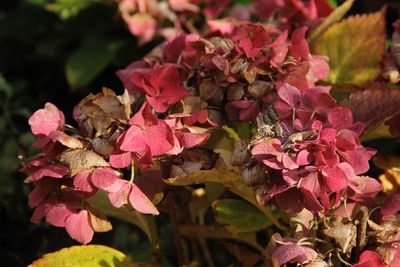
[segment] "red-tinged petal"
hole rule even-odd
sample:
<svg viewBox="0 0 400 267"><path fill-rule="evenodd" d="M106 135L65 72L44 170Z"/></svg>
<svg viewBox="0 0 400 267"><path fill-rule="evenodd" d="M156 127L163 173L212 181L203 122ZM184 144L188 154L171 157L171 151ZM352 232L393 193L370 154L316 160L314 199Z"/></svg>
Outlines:
<svg viewBox="0 0 400 267"><path fill-rule="evenodd" d="M167 101L166 100L159 97L155 97L147 96L146 98L149 104L153 107L155 111L162 113L167 111L169 106Z"/></svg>
<svg viewBox="0 0 400 267"><path fill-rule="evenodd" d="M169 106L174 104L178 102L185 97L189 95L189 91L179 83L167 83L162 89L161 93L156 97L147 97L148 100L150 105L158 112L165 112L168 108Z"/></svg>
<svg viewBox="0 0 400 267"><path fill-rule="evenodd" d="M277 90L277 92L280 98L285 102L293 109L297 108L299 106L301 99L301 92L295 87L288 84L285 84Z"/></svg>
<svg viewBox="0 0 400 267"><path fill-rule="evenodd" d="M63 145L69 148L74 149L83 148L83 144L77 139L73 137L68 135L65 133L61 131L55 130L56 131L52 131L49 135L49 138L55 141L59 142Z"/></svg>
<svg viewBox="0 0 400 267"><path fill-rule="evenodd" d="M129 152L141 151L146 149L147 145L145 141L144 130L137 126L133 125L127 130L118 142L120 142L120 148L122 151Z"/></svg>
<svg viewBox="0 0 400 267"><path fill-rule="evenodd" d="M345 151L344 153L340 153L341 157L352 166L356 175L362 174L368 171L369 169L369 162L368 162L375 153L372 153L376 151L370 151L366 148L362 148L360 149L349 151Z"/></svg>
<svg viewBox="0 0 400 267"><path fill-rule="evenodd" d="M131 186L128 182L123 180L119 180L116 184L111 187L106 189L107 192L108 190L108 197L110 201L110 202L114 207L119 208L124 205L128 203L128 197L131 190Z"/></svg>
<svg viewBox="0 0 400 267"><path fill-rule="evenodd" d="M350 198L355 201L360 201L360 202L366 199L370 199L374 198L377 194L383 190L382 186L376 179L365 176L353 176L349 181L349 187L354 190L355 194L354 195L350 195Z"/></svg>
<svg viewBox="0 0 400 267"><path fill-rule="evenodd" d="M344 129L349 127L352 125L353 121L352 113L350 109L342 107L337 107L333 109L327 114L327 116L328 120L332 126L334 128L338 130Z"/></svg>
<svg viewBox="0 0 400 267"><path fill-rule="evenodd" d="M272 256L273 258L278 260L278 264L279 266L283 265L287 263L307 263L316 258L319 255L312 249L307 247L303 247L298 245L292 244L288 245L286 245L280 246L274 251Z"/></svg>
<svg viewBox="0 0 400 267"><path fill-rule="evenodd" d="M140 212L145 214L149 214L158 215L159 213L157 209L154 205L142 191L134 184L132 184L131 191L129 195L129 201L134 209L135 209Z"/></svg>
<svg viewBox="0 0 400 267"><path fill-rule="evenodd" d="M267 141L269 142L263 142L255 145L251 151L252 155L256 158L260 158L261 159L266 155L271 155L276 156L280 154L281 152L281 143L279 139L271 139Z"/></svg>
<svg viewBox="0 0 400 267"><path fill-rule="evenodd" d="M352 267L383 267L387 266L382 262L382 260L380 256L377 252L368 250L365 250L360 256L358 263L352 265Z"/></svg>
<svg viewBox="0 0 400 267"><path fill-rule="evenodd" d="M279 69L280 69L283 62L288 52L288 46L287 42L288 32L286 29L282 34L278 36L271 45L271 58L270 63L274 68Z"/></svg>
<svg viewBox="0 0 400 267"><path fill-rule="evenodd" d="M328 58L324 56L319 56L313 55L312 57L311 55L310 65L310 69L308 73L307 74L307 78L309 82L309 86L312 87L314 86L316 82L320 80L324 80L328 77L330 69L329 66L328 62Z"/></svg>
<svg viewBox="0 0 400 267"><path fill-rule="evenodd" d="M88 211L82 209L79 213L73 214L66 218L65 227L69 235L74 239L79 242L83 244L87 244L88 243L92 240L94 232L91 225L90 226L89 218L90 220Z"/></svg>
<svg viewBox="0 0 400 267"><path fill-rule="evenodd" d="M131 152L125 152L117 150L118 151L113 151L109 158L111 166L114 168L125 168L129 166L132 162L132 157Z"/></svg>
<svg viewBox="0 0 400 267"><path fill-rule="evenodd" d="M66 218L71 215L77 212L75 210L64 203L60 202L59 202L50 208L46 215L46 221L50 224L57 227L65 227Z"/></svg>
<svg viewBox="0 0 400 267"><path fill-rule="evenodd" d="M330 3L326 0L318 0L316 1L315 2L317 8L318 16L319 17L326 17L330 15L334 9Z"/></svg>
<svg viewBox="0 0 400 267"><path fill-rule="evenodd" d="M145 102L141 107L139 111L130 119L129 123L130 125L147 126L154 125L158 123L158 120L155 114L153 114L150 108L149 103Z"/></svg>
<svg viewBox="0 0 400 267"><path fill-rule="evenodd" d="M297 60L307 60L310 58L308 44L305 38L305 34L309 28L305 27L298 27L292 34L291 38L292 46L290 49L291 55Z"/></svg>
<svg viewBox="0 0 400 267"><path fill-rule="evenodd" d="M37 224L39 223L41 219L45 217L47 212L46 206L43 202L42 204L38 205L35 209L30 219L31 222Z"/></svg>
<svg viewBox="0 0 400 267"><path fill-rule="evenodd" d="M46 103L44 108L37 111L29 118L28 122L31 127L32 133L35 135L42 134L48 136L51 132L62 128L65 122L64 114L54 105L50 103Z"/></svg>
<svg viewBox="0 0 400 267"><path fill-rule="evenodd" d="M153 165L154 162L152 156L150 149L147 146L146 150L142 151L138 151L133 153L132 152L135 163L138 167L139 168L143 170L144 169L146 169Z"/></svg>
<svg viewBox="0 0 400 267"><path fill-rule="evenodd" d="M29 195L28 200L28 204L30 208L32 208L36 207L44 201L48 196L53 189L53 187L40 184L33 189Z"/></svg>
<svg viewBox="0 0 400 267"><path fill-rule="evenodd" d="M156 32L156 28L157 24L156 20L153 17L146 13L137 13L132 16L128 15L123 15L123 18L128 25L129 29L131 33L139 38L139 44L142 45L152 40Z"/></svg>
<svg viewBox="0 0 400 267"><path fill-rule="evenodd" d="M286 1L282 0L255 0L254 3L254 9L258 17L263 20L267 20L278 8L284 7Z"/></svg>
<svg viewBox="0 0 400 267"><path fill-rule="evenodd" d="M97 188L104 189L110 186L118 180L119 178L116 174L114 170L110 168L96 168L93 172L91 177L91 181L93 185L97 187Z"/></svg>
<svg viewBox="0 0 400 267"><path fill-rule="evenodd" d="M310 211L322 211L324 208L313 193L302 187L300 189L303 195L303 203L305 208Z"/></svg>
<svg viewBox="0 0 400 267"><path fill-rule="evenodd" d="M296 213L300 212L303 208L303 197L301 191L296 188L291 188L283 192L276 195L275 195L273 199L277 206L284 211L290 213Z"/></svg>
<svg viewBox="0 0 400 267"><path fill-rule="evenodd" d="M91 176L92 174L88 171L82 171L74 176L73 178L73 182L74 188L80 191L91 193L95 192L96 190L91 181Z"/></svg>
<svg viewBox="0 0 400 267"><path fill-rule="evenodd" d="M152 155L155 156L163 155L173 148L174 143L173 138L173 133L171 128L164 122L160 121L158 125L152 126L143 131L143 140L148 146ZM140 150L144 152L146 148Z"/></svg>
<svg viewBox="0 0 400 267"><path fill-rule="evenodd" d="M283 165L286 169L293 170L298 168L299 167L296 163L294 159L289 156L289 155L285 153L285 154L282 155L282 161Z"/></svg>
<svg viewBox="0 0 400 267"><path fill-rule="evenodd" d="M384 203L382 206L381 211L381 215L382 217L394 215L399 211L400 211L400 191L399 189L385 199Z"/></svg>
<svg viewBox="0 0 400 267"><path fill-rule="evenodd" d="M158 68L152 72L150 81L152 86L155 88L159 88L160 89L166 86L166 84L171 83L179 83L181 79L180 80L180 75L177 67L174 66L170 64L167 64L163 66ZM161 90L160 91L162 94Z"/></svg>
<svg viewBox="0 0 400 267"><path fill-rule="evenodd" d="M62 178L67 175L69 174L69 170L66 166L60 165L52 165L48 164L50 165L45 166L34 171L32 173L33 180L31 181L37 181L41 179L46 176L49 177L58 178Z"/></svg>
<svg viewBox="0 0 400 267"><path fill-rule="evenodd" d="M313 158L312 154L307 150L305 149L303 150L302 150L297 154L296 163L301 166L310 164L312 162Z"/></svg>
<svg viewBox="0 0 400 267"><path fill-rule="evenodd" d="M341 190L347 187L348 183L348 182L347 178L345 174L339 167L335 166L333 167L327 167L322 170L322 174L324 177L323 182L326 187L326 189L330 191L331 192L336 192Z"/></svg>
<svg viewBox="0 0 400 267"><path fill-rule="evenodd" d="M210 136L211 135L207 133L205 134L196 134L188 132L176 132L176 135L181 145L186 148L189 148L201 145L205 143L208 139Z"/></svg>

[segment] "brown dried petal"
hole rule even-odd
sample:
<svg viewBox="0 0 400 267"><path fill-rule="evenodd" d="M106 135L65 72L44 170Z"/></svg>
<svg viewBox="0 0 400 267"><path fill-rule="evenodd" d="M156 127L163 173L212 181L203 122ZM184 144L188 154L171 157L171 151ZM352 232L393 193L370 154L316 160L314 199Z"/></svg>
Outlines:
<svg viewBox="0 0 400 267"><path fill-rule="evenodd" d="M355 225L352 223L349 223L345 224L340 224L323 230L324 234L334 239L336 243L340 248L343 253L346 253L350 251L356 244L357 229Z"/></svg>
<svg viewBox="0 0 400 267"><path fill-rule="evenodd" d="M265 95L274 88L274 84L272 82L268 82L260 80L256 80L254 83L249 85L247 89L248 94L251 96L258 98L262 97Z"/></svg>
<svg viewBox="0 0 400 267"><path fill-rule="evenodd" d="M230 101L241 100L244 95L244 84L242 83L232 83L234 84L230 84L227 88L227 100Z"/></svg>
<svg viewBox="0 0 400 267"><path fill-rule="evenodd" d="M82 171L86 170L90 170L96 167L108 167L109 165L102 157L92 151L83 149L75 149L73 150L67 150L63 152L59 155L57 159L62 163L68 166L70 170L72 176L73 176Z"/></svg>

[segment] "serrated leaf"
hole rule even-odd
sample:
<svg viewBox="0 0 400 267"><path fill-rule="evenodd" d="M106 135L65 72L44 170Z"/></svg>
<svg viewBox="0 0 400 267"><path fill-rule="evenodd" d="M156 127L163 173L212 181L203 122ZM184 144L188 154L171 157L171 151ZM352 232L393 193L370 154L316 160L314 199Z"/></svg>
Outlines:
<svg viewBox="0 0 400 267"><path fill-rule="evenodd" d="M71 54L66 63L65 67L67 80L70 85L75 88L84 86L88 84L110 64L114 58L117 50L121 45L122 43L101 35L93 34L86 37L79 48Z"/></svg>
<svg viewBox="0 0 400 267"><path fill-rule="evenodd" d="M377 126L381 123L390 118L400 113L400 89L370 89L361 92L357 92L350 95L349 98L341 102L342 105L348 107L352 110L353 116L354 121L359 121L365 123L367 130L371 129Z"/></svg>
<svg viewBox="0 0 400 267"><path fill-rule="evenodd" d="M334 9L334 10L318 27L314 30L313 30L308 39L311 44L315 39L316 38L331 26L332 24L337 22L341 20L346 14L349 11L353 4L354 0L347 0L340 6ZM329 1L335 8L337 4L335 1L334 1Z"/></svg>
<svg viewBox="0 0 400 267"><path fill-rule="evenodd" d="M65 248L55 252L46 254L41 258L33 262L29 267L63 267L67 266L82 267L98 267L102 266L117 267L125 267L132 266L130 259L121 252L112 248L101 245L88 245L84 246L76 246Z"/></svg>
<svg viewBox="0 0 400 267"><path fill-rule="evenodd" d="M111 205L105 192L103 191L98 191L95 196L89 199L89 203L102 213L107 216L109 216L117 218L133 224L140 228L146 235L154 248L158 247L158 236L156 224L153 216L146 215L138 212L128 205L124 205L120 208L116 208Z"/></svg>
<svg viewBox="0 0 400 267"><path fill-rule="evenodd" d="M260 230L265 228L271 225L271 223L265 215L252 205L247 202L237 199L225 199L214 201L212 205L215 213L215 217L218 223L226 225L227 229L233 233L244 232L252 232Z"/></svg>
<svg viewBox="0 0 400 267"><path fill-rule="evenodd" d="M315 41L312 50L314 54L329 56L329 63L331 70L327 80L332 83L340 83L361 85L375 78L379 73L379 64L383 57L385 46L385 7L382 10L371 14L352 16L332 26L327 30Z"/></svg>
<svg viewBox="0 0 400 267"><path fill-rule="evenodd" d="M69 167L72 176L73 176L80 172L85 170L89 170L95 167L108 167L109 165L102 157L92 151L83 149L76 149L72 150L67 150L61 153L58 157L59 161L65 164Z"/></svg>

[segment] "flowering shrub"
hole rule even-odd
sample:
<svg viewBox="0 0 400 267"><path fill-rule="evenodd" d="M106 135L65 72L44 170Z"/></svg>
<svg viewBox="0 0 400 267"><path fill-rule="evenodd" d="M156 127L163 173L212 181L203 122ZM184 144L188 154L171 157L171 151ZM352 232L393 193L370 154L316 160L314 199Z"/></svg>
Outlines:
<svg viewBox="0 0 400 267"><path fill-rule="evenodd" d="M382 137L382 130L373 131L388 124L394 136L399 112L399 89L389 89L385 81L398 82L394 72L380 71L379 63L396 60L397 23L390 54L384 55L380 38L384 38L384 9L373 14L348 18L336 24L351 6L351 0L334 10L326 1L256 1L246 8L267 24L253 23L243 18L216 21L231 1L142 1L124 0L119 2L119 8L132 33L140 38L142 43L150 41L162 27L164 21L175 22L176 35L154 48L148 55L116 72L126 89L121 96L106 87L99 93L85 97L72 111L77 127L66 124L64 114L50 102L34 113L28 121L37 140L35 144L42 152L20 169L28 175L27 182L35 186L29 197L29 206L35 209L31 221L37 223L42 217L51 225L64 228L72 238L83 244L90 243L95 232L104 232L113 229L107 215L123 219L126 214L135 216L135 224L145 231L151 242L155 242L149 221L162 212L169 214L180 266L188 263L188 255L182 256L182 237L197 239L203 248L205 239L236 239L251 257L244 259L237 253L232 252L244 266L252 266L261 261L271 266L397 266L399 221L397 217L399 190L382 200L376 196L386 188L377 179L368 176L371 158L377 154L377 150L364 146L362 140ZM355 32L367 22L382 33L368 44L359 44L354 56L357 61L370 50L375 51L366 67L349 63L340 49L348 48L329 43L348 28ZM181 23L194 14L208 23L209 31L184 33ZM260 246L254 233L267 228L268 238ZM215 214L212 225L205 223L205 215L210 206ZM359 67L359 78L346 76L346 70ZM339 97L344 91L364 86L366 90ZM347 36L349 46L359 42L358 37ZM208 265L213 263L207 248L203 252ZM227 251L236 251L232 243L226 243ZM215 183L225 186L213 193ZM372 97L380 97L378 104Z"/></svg>

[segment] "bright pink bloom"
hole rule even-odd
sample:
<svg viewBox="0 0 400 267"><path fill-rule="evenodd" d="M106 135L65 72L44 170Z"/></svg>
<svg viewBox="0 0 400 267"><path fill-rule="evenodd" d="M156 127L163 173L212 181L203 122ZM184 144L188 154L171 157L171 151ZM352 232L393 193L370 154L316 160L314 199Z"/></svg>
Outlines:
<svg viewBox="0 0 400 267"><path fill-rule="evenodd" d="M232 36L232 40L238 43L237 47L240 51L245 53L248 58L251 58L259 54L260 51L265 48L266 45L271 43L271 40L267 32L264 27L265 26L253 24L248 23L240 27Z"/></svg>
<svg viewBox="0 0 400 267"><path fill-rule="evenodd" d="M174 143L172 130L164 121L157 118L151 111L148 103L147 102L142 105L140 110L133 116L129 122L131 126L125 133L126 134L120 136L119 142L121 142L120 149L126 152L136 152L140 153L148 148L152 156L160 156L165 154L172 148Z"/></svg>
<svg viewBox="0 0 400 267"><path fill-rule="evenodd" d="M189 91L183 86L178 69L172 65L164 65L159 67L154 70L147 73L141 73L137 72L133 74L132 80L135 86L140 90L146 94L148 102L157 112L165 112L169 106L176 103L185 97L189 95Z"/></svg>

